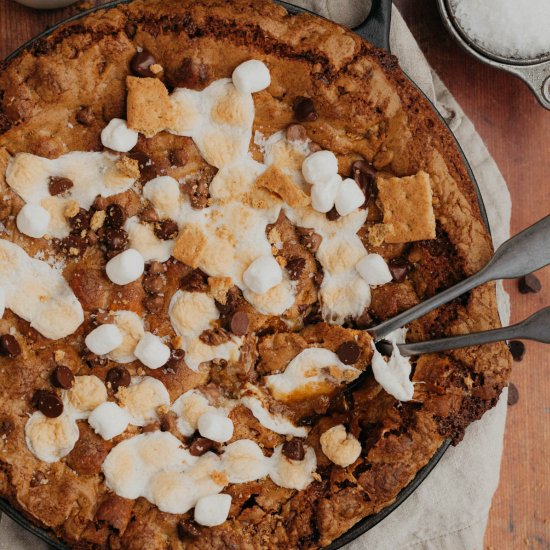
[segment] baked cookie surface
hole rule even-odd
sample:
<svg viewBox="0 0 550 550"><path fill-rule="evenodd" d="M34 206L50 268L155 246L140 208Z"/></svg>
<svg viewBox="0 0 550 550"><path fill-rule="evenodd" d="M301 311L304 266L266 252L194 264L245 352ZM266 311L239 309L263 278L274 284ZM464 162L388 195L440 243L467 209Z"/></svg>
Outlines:
<svg viewBox="0 0 550 550"><path fill-rule="evenodd" d="M333 23L307 15L290 16L279 6L266 1L139 1L100 11L62 27L8 64L0 71L0 297L6 307L0 322L0 467L1 494L33 520L77 548L321 548L362 519L389 505L448 437L459 442L467 425L495 404L510 372L509 355L503 343L389 362L377 352L365 330L479 270L491 258L491 244L479 212L474 188L450 133L398 67L395 58ZM409 325L405 338L414 341L498 327L494 285L485 285ZM251 60L259 62L240 75L233 72Z"/></svg>

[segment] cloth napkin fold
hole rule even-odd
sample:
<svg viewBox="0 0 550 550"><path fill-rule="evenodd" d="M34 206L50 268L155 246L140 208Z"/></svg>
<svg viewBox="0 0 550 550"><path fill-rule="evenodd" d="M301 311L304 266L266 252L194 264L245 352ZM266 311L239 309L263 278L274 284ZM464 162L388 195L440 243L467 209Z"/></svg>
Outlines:
<svg viewBox="0 0 550 550"><path fill-rule="evenodd" d="M492 497L498 483L506 409L507 391L504 391L497 406L468 428L464 439L456 448L450 448L428 477L408 500L375 527L347 546L347 550L394 550L403 549L426 550L482 550L484 533ZM401 67L433 103L445 119L457 138L473 170L486 207L494 243L496 247L509 237L511 202L506 183L473 125L441 81L430 67L397 9L393 7L390 38L391 50L399 59ZM351 27L357 26L367 17L371 4L371 0L294 0L290 2ZM0 550L47 550L48 546L20 527L4 514L0 522ZM509 323L509 300L500 285L497 289L500 316L504 324Z"/></svg>

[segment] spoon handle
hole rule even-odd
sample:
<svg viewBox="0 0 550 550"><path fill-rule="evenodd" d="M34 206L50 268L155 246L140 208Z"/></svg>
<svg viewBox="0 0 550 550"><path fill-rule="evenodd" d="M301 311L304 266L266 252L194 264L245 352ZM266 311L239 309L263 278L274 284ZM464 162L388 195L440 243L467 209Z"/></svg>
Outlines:
<svg viewBox="0 0 550 550"><path fill-rule="evenodd" d="M478 272L457 284L384 322L367 330L375 340L380 340L395 330L424 315L470 290L492 280L516 278L525 275L550 264L550 214L516 235L501 245L487 265Z"/></svg>
<svg viewBox="0 0 550 550"><path fill-rule="evenodd" d="M453 336L440 339L422 342L398 344L399 352L405 356L439 352L466 347L479 345L511 339L528 339L546 343L550 343L550 307L546 307L519 323L506 327L470 334Z"/></svg>

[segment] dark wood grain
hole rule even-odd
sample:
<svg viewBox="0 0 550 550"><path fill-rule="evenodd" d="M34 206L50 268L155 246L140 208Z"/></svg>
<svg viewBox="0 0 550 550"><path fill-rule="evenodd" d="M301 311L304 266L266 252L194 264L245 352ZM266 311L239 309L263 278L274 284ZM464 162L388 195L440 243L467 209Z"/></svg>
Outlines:
<svg viewBox="0 0 550 550"><path fill-rule="evenodd" d="M438 15L435 0L395 0L430 62L458 100L481 134L509 185L513 200L512 232L516 232L550 212L550 113L539 105L524 84L512 76L489 67L469 57L456 46L445 32ZM486 547L498 550L510 550L519 548L550 549L550 398L550 380L549 349L542 344L528 343L526 357L522 363L516 363L512 379L519 390L519 402L509 409L500 487L494 499L486 536ZM65 9L41 12L23 7L9 0L0 0L0 58L4 57L24 42L61 19L100 2L86 2ZM536 295L520 295L513 284L508 285L512 300L512 320L520 320L550 302L550 268L539 273L544 286L543 291Z"/></svg>

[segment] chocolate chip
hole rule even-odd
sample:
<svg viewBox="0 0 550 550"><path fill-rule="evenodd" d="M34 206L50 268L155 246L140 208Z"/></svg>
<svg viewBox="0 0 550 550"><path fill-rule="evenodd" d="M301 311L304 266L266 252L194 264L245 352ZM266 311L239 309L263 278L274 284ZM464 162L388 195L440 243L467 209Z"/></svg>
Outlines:
<svg viewBox="0 0 550 550"><path fill-rule="evenodd" d="M59 388L65 389L69 389L73 386L75 378L73 372L68 367L63 365L58 365L54 370L51 376L51 380L53 385Z"/></svg>
<svg viewBox="0 0 550 550"><path fill-rule="evenodd" d="M387 357L391 356L393 352L393 344L389 341L384 339L375 343L375 346L378 352Z"/></svg>
<svg viewBox="0 0 550 550"><path fill-rule="evenodd" d="M311 98L300 96L298 96L295 100L293 108L294 110L295 118L299 121L315 121L318 117L313 100Z"/></svg>
<svg viewBox="0 0 550 550"><path fill-rule="evenodd" d="M201 437L199 437L193 441L189 447L189 453L194 456L201 456L212 449L215 445L213 441L209 439Z"/></svg>
<svg viewBox="0 0 550 550"><path fill-rule="evenodd" d="M285 441L282 448L282 454L291 460L295 460L300 461L304 459L305 453L303 443L301 439L297 438L294 438L288 441Z"/></svg>
<svg viewBox="0 0 550 550"><path fill-rule="evenodd" d="M164 240L168 240L172 239L176 237L178 233L178 225L174 220L166 219L155 223L154 228L154 232L158 239Z"/></svg>
<svg viewBox="0 0 550 550"><path fill-rule="evenodd" d="M207 275L199 269L195 269L181 279L180 286L182 289L190 291L202 291L208 289Z"/></svg>
<svg viewBox="0 0 550 550"><path fill-rule="evenodd" d="M360 348L356 342L351 340L341 344L337 349L336 353L341 362L346 365L350 365L354 364L358 361L361 352Z"/></svg>
<svg viewBox="0 0 550 550"><path fill-rule="evenodd" d="M33 397L33 405L48 418L55 418L60 416L63 411L63 403L60 397L54 393L44 390L37 390Z"/></svg>
<svg viewBox="0 0 550 550"><path fill-rule="evenodd" d="M232 316L229 324L231 332L237 336L241 336L245 335L248 331L249 323L249 318L246 312L242 311L236 311Z"/></svg>
<svg viewBox="0 0 550 550"><path fill-rule="evenodd" d="M160 431L165 432L170 432L174 427L175 429L175 416L174 418L173 413L171 414L163 414L160 419Z"/></svg>
<svg viewBox="0 0 550 550"><path fill-rule="evenodd" d="M174 87L181 87L195 89L202 88L207 82L209 78L209 71L207 66L199 61L192 58L184 58L179 68L174 73L170 79Z"/></svg>
<svg viewBox="0 0 550 550"><path fill-rule="evenodd" d="M394 281L400 283L404 281L407 275L410 270L410 263L404 258L392 258L388 263L389 269Z"/></svg>
<svg viewBox="0 0 550 550"><path fill-rule="evenodd" d="M521 294L525 294L532 293L537 293L541 290L542 286L540 280L533 274L528 274L518 279L518 288Z"/></svg>
<svg viewBox="0 0 550 550"><path fill-rule="evenodd" d="M80 208L78 213L74 216L69 219L69 224L71 228L71 233L75 235L81 235L82 231L87 231L90 227L90 221L91 217L89 213L84 208Z"/></svg>
<svg viewBox="0 0 550 550"><path fill-rule="evenodd" d="M110 384L111 388L115 392L121 387L128 387L131 381L131 377L129 372L126 368L122 367L114 367L109 370L106 375L105 379L106 383Z"/></svg>
<svg viewBox="0 0 550 550"><path fill-rule="evenodd" d="M50 195L54 196L63 194L73 187L74 185L73 181L68 178L64 177L59 177L51 176L49 182L48 187Z"/></svg>
<svg viewBox="0 0 550 550"><path fill-rule="evenodd" d="M59 248L62 253L72 257L82 256L86 250L88 246L87 240L78 235L70 235L59 242Z"/></svg>
<svg viewBox="0 0 550 550"><path fill-rule="evenodd" d="M146 182L154 178L158 175L162 175L161 172L166 173L166 170L160 170L152 158L144 152L139 150L135 151L131 151L128 155L131 159L138 161L138 167L140 171L140 179L142 182Z"/></svg>
<svg viewBox="0 0 550 550"><path fill-rule="evenodd" d="M14 358L21 354L21 348L18 342L14 336L10 334L5 334L0 336L0 355L9 357Z"/></svg>
<svg viewBox="0 0 550 550"><path fill-rule="evenodd" d="M313 276L313 280L314 284L320 287L324 279L324 272L321 270L319 270L315 272Z"/></svg>
<svg viewBox="0 0 550 550"><path fill-rule="evenodd" d="M170 360L164 365L163 370L167 374L176 374L183 363L185 355L185 351L179 348L171 350Z"/></svg>
<svg viewBox="0 0 550 550"><path fill-rule="evenodd" d="M141 77L154 77L155 75L151 72L150 67L157 63L153 55L148 50L144 49L142 51L135 54L131 60L130 65L131 70L136 76Z"/></svg>
<svg viewBox="0 0 550 550"><path fill-rule="evenodd" d="M523 360L525 353L525 347L524 343L518 340L513 340L508 342L508 347L512 356L515 362L519 362Z"/></svg>
<svg viewBox="0 0 550 550"><path fill-rule="evenodd" d="M290 141L303 141L307 139L307 132L305 127L301 125L297 124L292 124L287 127L286 132L286 139Z"/></svg>
<svg viewBox="0 0 550 550"><path fill-rule="evenodd" d="M200 532L196 525L193 521L189 520L183 520L177 523L177 532L179 539L183 541L183 540L192 539L199 537Z"/></svg>
<svg viewBox="0 0 550 550"><path fill-rule="evenodd" d="M0 421L0 436L6 436L10 434L13 430L14 426L13 422L9 419L3 419L1 420Z"/></svg>
<svg viewBox="0 0 550 550"><path fill-rule="evenodd" d="M99 356L91 352L86 352L82 357L83 362L90 368L99 367L103 367L107 365L108 359L104 356Z"/></svg>
<svg viewBox="0 0 550 550"><path fill-rule="evenodd" d="M188 153L183 149L175 149L170 152L170 161L172 165L178 167L187 164L189 157Z"/></svg>
<svg viewBox="0 0 550 550"><path fill-rule="evenodd" d="M122 228L126 220L126 215L123 207L116 203L108 205L105 211L105 222L108 228L118 229Z"/></svg>
<svg viewBox="0 0 550 550"><path fill-rule="evenodd" d="M144 300L144 304L147 310L151 313L159 313L162 309L164 305L164 297L157 295L155 296L149 296Z"/></svg>
<svg viewBox="0 0 550 550"><path fill-rule="evenodd" d="M119 251L123 250L126 246L128 242L128 236L127 232L123 229L113 229L111 228L106 230L103 237L103 241L108 250L115 251Z"/></svg>
<svg viewBox="0 0 550 550"><path fill-rule="evenodd" d="M370 199L374 194L375 190L374 185L374 178L376 173L373 167L363 160L359 160L354 162L351 167L351 175L365 196L365 201L363 205L364 207L368 203Z"/></svg>
<svg viewBox="0 0 550 550"><path fill-rule="evenodd" d="M143 222L149 223L153 223L159 221L159 217L154 207L150 205L149 205L141 212L140 217Z"/></svg>
<svg viewBox="0 0 550 550"><path fill-rule="evenodd" d="M33 474L30 481L30 486L33 488L43 485L47 479L46 475L42 472L41 471L37 471L33 473Z"/></svg>
<svg viewBox="0 0 550 550"><path fill-rule="evenodd" d="M300 278L305 268L306 262L304 258L300 257L294 257L289 259L286 265L286 269L287 269L290 280L296 281Z"/></svg>
<svg viewBox="0 0 550 550"><path fill-rule="evenodd" d="M338 220L341 216L340 215L336 209L336 207L334 207L326 213L326 218L330 221L334 221Z"/></svg>
<svg viewBox="0 0 550 550"><path fill-rule="evenodd" d="M512 406L516 404L519 400L519 393L518 389L514 384L510 382L508 386L508 393L507 402L508 406Z"/></svg>
<svg viewBox="0 0 550 550"><path fill-rule="evenodd" d="M144 278L143 283L143 287L145 291L151 294L159 294L163 289L165 285L164 278L160 275L156 275L152 274L154 275L149 275Z"/></svg>
<svg viewBox="0 0 550 550"><path fill-rule="evenodd" d="M76 119L78 123L82 124L84 126L88 127L92 125L95 119L92 108L88 106L81 106L79 110L76 115Z"/></svg>
<svg viewBox="0 0 550 550"><path fill-rule="evenodd" d="M322 237L316 233L315 233L313 229L307 228L303 228L297 227L296 231L300 239L300 241L310 252L314 253L318 250L320 245L322 241Z"/></svg>
<svg viewBox="0 0 550 550"><path fill-rule="evenodd" d="M148 273L151 274L160 274L165 272L166 268L165 264L158 261L155 261L151 262L148 269Z"/></svg>

